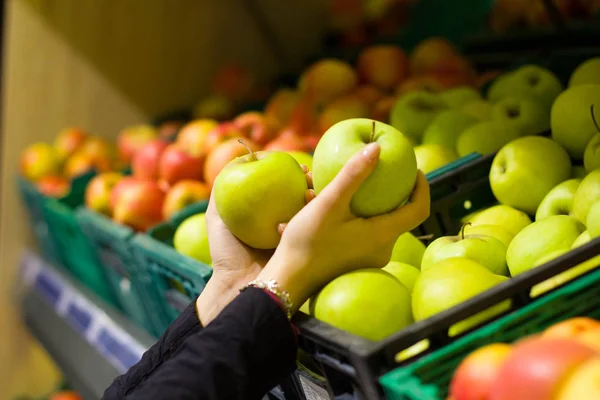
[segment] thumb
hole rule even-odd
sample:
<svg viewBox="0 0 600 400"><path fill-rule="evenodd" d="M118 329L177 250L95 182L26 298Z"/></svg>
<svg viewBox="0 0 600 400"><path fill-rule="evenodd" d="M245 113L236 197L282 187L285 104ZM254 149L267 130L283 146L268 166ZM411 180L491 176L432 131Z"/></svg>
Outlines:
<svg viewBox="0 0 600 400"><path fill-rule="evenodd" d="M380 152L380 146L376 143L370 143L362 149L362 150L351 157L336 176L323 190L318 197L333 207L339 206L340 202L349 205L352 198L362 184L373 171L377 165Z"/></svg>

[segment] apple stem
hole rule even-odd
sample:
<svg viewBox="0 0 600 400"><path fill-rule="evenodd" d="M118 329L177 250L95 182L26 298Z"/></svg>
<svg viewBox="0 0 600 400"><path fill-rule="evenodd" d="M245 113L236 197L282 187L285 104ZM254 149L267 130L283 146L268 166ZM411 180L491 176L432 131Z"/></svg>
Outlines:
<svg viewBox="0 0 600 400"><path fill-rule="evenodd" d="M257 161L258 160L255 154L250 148L242 139L238 139L238 142L244 146L247 150L250 155L250 156L253 161Z"/></svg>
<svg viewBox="0 0 600 400"><path fill-rule="evenodd" d="M370 142L371 144L374 140L375 132L375 125L376 121L373 120L372 123L372 131L370 137Z"/></svg>
<svg viewBox="0 0 600 400"><path fill-rule="evenodd" d="M432 234L427 234L429 235L418 236L417 239L422 240L429 240L433 239L434 235Z"/></svg>
<svg viewBox="0 0 600 400"><path fill-rule="evenodd" d="M461 237L464 241L464 238L465 234L464 233L466 226L469 226L473 224L470 222L468 222L462 226L461 231Z"/></svg>
<svg viewBox="0 0 600 400"><path fill-rule="evenodd" d="M600 133L600 128L596 120L594 112L594 105L593 103L590 107L590 109L592 120L598 132Z"/></svg>

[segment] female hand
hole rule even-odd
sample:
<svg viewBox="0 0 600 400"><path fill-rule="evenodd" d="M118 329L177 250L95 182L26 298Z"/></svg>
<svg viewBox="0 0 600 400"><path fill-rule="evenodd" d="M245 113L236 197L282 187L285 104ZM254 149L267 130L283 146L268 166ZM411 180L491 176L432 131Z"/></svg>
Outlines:
<svg viewBox="0 0 600 400"><path fill-rule="evenodd" d="M350 201L360 186L376 167L380 149L378 144L372 143L352 157L329 185L312 201L299 212L285 227L281 241L272 258L257 278L264 281L273 279L289 294L295 310L311 295L328 282L338 276L355 269L384 267L389 261L394 243L400 235L417 227L429 216L430 210L429 186L423 173L418 171L417 181L409 203L389 213L369 218L360 218L353 215L350 210Z"/></svg>

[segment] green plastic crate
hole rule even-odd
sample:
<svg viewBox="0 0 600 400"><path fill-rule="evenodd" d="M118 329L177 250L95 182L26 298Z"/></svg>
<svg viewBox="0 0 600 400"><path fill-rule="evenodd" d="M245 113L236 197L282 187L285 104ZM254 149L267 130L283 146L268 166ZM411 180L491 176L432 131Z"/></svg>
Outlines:
<svg viewBox="0 0 600 400"><path fill-rule="evenodd" d="M80 206L77 212L77 218L82 228L93 247L115 296L118 304L127 316L139 326L152 333L153 326L149 315L146 309L144 294L145 286L150 284L149 278L142 267L138 266L134 257L131 242L135 232L129 227L117 224L105 216Z"/></svg>
<svg viewBox="0 0 600 400"><path fill-rule="evenodd" d="M180 212L169 221L158 225L150 230L145 234L137 234L133 240L134 251L138 260L138 264L144 266L152 280L152 286L149 290L148 297L154 324L154 333L159 336L174 321L184 308L188 305L201 293L212 274L212 268L198 261L177 252L173 247L173 236L178 226L188 217L206 211L208 202L204 201L190 206Z"/></svg>
<svg viewBox="0 0 600 400"><path fill-rule="evenodd" d="M456 368L463 359L473 351L488 344L500 342L513 342L525 336L542 331L553 324L577 316L588 316L600 320L600 270L595 270L590 273L556 290L524 307L493 322L418 360L407 366L398 368L383 376L380 381L387 398L391 400L443 400L447 397L449 383Z"/></svg>

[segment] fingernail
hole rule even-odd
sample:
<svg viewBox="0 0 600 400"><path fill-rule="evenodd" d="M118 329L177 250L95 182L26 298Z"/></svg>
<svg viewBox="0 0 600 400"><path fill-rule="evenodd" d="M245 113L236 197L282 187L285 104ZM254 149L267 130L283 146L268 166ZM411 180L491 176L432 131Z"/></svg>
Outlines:
<svg viewBox="0 0 600 400"><path fill-rule="evenodd" d="M373 162L377 160L378 159L380 150L380 146L376 143L369 143L368 145L363 148L362 153L363 157L365 157L369 162Z"/></svg>

